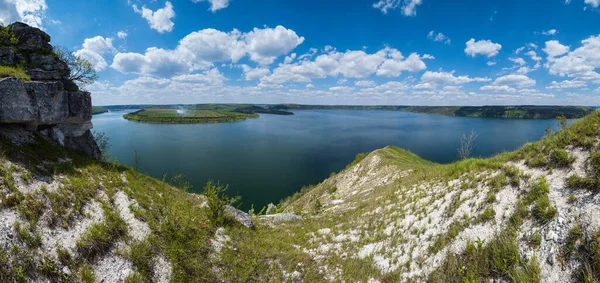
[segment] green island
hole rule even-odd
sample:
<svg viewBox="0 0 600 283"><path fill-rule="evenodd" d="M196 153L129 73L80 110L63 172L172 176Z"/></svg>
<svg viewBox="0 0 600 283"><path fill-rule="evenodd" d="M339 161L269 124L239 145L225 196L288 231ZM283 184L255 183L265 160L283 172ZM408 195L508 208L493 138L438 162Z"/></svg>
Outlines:
<svg viewBox="0 0 600 283"><path fill-rule="evenodd" d="M252 113L244 113L231 111L217 110L203 110L181 109L157 108L151 108L147 109L144 109L131 113L122 116L126 119L132 121L150 123L171 123L175 124L180 123L210 123L231 122L244 120L248 118L255 118L259 117L258 114Z"/></svg>
<svg viewBox="0 0 600 283"><path fill-rule="evenodd" d="M96 106L93 106L92 109L92 115L102 114L105 113L109 112L109 110L105 108Z"/></svg>

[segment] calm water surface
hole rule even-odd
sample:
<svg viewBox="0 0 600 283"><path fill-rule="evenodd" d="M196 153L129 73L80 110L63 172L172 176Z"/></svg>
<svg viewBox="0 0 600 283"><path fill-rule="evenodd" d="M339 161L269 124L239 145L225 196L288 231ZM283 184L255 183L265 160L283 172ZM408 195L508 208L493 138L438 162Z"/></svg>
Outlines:
<svg viewBox="0 0 600 283"><path fill-rule="evenodd" d="M258 208L271 202L277 203L281 199L297 191L304 185L317 183L328 177L331 172L339 171L352 161L357 153L370 151L390 145L407 149L426 159L441 163L448 163L457 159L457 149L462 133L473 129L479 133L473 156L491 156L503 151L516 149L528 141L535 141L544 135L544 129L549 126L556 127L554 120L510 120L454 117L386 111L306 110L287 116L261 114L261 118L232 123L179 125L135 123L122 118L123 114L130 111L120 111L97 115L93 117L94 131L105 132L111 139L110 155L122 163L133 166L135 149L141 157L141 171L159 179L164 175L184 174L198 192L209 179L229 185L230 194L239 193L242 197L242 208L248 209L252 203Z"/></svg>

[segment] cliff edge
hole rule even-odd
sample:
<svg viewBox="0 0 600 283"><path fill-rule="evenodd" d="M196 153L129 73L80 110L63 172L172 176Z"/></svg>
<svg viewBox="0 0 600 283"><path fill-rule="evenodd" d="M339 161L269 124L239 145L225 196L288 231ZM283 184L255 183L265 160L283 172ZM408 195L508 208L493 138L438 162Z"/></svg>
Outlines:
<svg viewBox="0 0 600 283"><path fill-rule="evenodd" d="M31 142L33 134L38 134L56 143L82 152L94 158L100 157L100 151L91 133L92 125L92 109L91 96L89 92L79 90L78 86L70 79L71 70L68 65L55 54L50 43L51 37L39 29L17 22L4 28L9 36L0 37L0 65L8 69L22 70L26 75L20 78L6 75L0 78L0 134L9 137L13 142L21 144Z"/></svg>

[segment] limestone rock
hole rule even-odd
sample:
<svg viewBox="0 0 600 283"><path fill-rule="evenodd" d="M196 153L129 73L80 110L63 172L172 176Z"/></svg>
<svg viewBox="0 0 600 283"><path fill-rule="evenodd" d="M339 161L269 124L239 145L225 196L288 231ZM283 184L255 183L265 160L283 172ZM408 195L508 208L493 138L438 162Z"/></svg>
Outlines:
<svg viewBox="0 0 600 283"><path fill-rule="evenodd" d="M82 91L78 91L76 92L68 92L69 108L69 114L67 120L68 123L86 123L92 119L92 114L91 93Z"/></svg>
<svg viewBox="0 0 600 283"><path fill-rule="evenodd" d="M287 222L297 220L303 220L305 219L301 216L291 213L277 213L279 214L274 214L261 216L262 219L269 220L273 222Z"/></svg>
<svg viewBox="0 0 600 283"><path fill-rule="evenodd" d="M93 127L92 123L88 121L88 122L80 124L61 124L54 127L55 128L61 131L64 136L67 137L79 137L83 135L88 131L92 129Z"/></svg>
<svg viewBox="0 0 600 283"><path fill-rule="evenodd" d="M30 54L30 63L34 66L48 72L52 72L57 73L61 78L59 79L67 79L70 73L70 70L67 64L51 55L45 55L34 53Z"/></svg>
<svg viewBox="0 0 600 283"><path fill-rule="evenodd" d="M68 104L68 96L67 92L63 91L63 87L61 82L42 82L34 81L32 82L26 82L25 87L28 93L34 96L36 102L36 106L38 110L38 119L36 120L37 124L56 124L64 122L69 113Z"/></svg>
<svg viewBox="0 0 600 283"><path fill-rule="evenodd" d="M56 71L47 71L37 68L33 69L29 69L25 71L26 74L30 76L31 80L38 81L45 81L62 80L64 75L60 73L62 72Z"/></svg>
<svg viewBox="0 0 600 283"><path fill-rule="evenodd" d="M20 79L10 77L0 80L0 123L26 123L35 121L37 118L37 110L35 106L35 100L27 91Z"/></svg>
<svg viewBox="0 0 600 283"><path fill-rule="evenodd" d="M12 49L13 48L0 48L0 65L14 65L15 63L15 55Z"/></svg>
<svg viewBox="0 0 600 283"><path fill-rule="evenodd" d="M81 152L87 155L97 159L101 157L101 152L93 137L92 133L88 130L82 135L78 137L64 137L64 146Z"/></svg>
<svg viewBox="0 0 600 283"><path fill-rule="evenodd" d="M229 205L225 207L225 211L231 215L233 217L240 223L248 228L253 229L253 226L252 221L248 214L244 212Z"/></svg>
<svg viewBox="0 0 600 283"><path fill-rule="evenodd" d="M17 22L8 26L14 34L19 41L17 48L25 50L38 51L42 51L51 52L53 47L48 43L51 41L51 37L49 35L37 28L33 27L21 22Z"/></svg>

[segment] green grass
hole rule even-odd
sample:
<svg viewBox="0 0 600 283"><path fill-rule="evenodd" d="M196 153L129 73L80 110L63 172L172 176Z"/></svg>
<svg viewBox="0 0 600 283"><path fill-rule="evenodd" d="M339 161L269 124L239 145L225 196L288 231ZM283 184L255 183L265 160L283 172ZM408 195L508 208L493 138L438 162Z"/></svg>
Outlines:
<svg viewBox="0 0 600 283"><path fill-rule="evenodd" d="M93 224L83 236L76 243L77 248L82 257L88 260L92 260L97 257L107 253L117 240L121 239L127 235L127 225L120 217L115 209L104 207L104 222Z"/></svg>
<svg viewBox="0 0 600 283"><path fill-rule="evenodd" d="M23 81L29 81L31 80L30 76L26 74L24 70L19 66L0 66L0 78L13 77L15 77L22 80Z"/></svg>
<svg viewBox="0 0 600 283"><path fill-rule="evenodd" d="M123 115L123 117L129 120L138 122L155 123L210 123L227 122L240 121L249 118L255 118L259 116L256 114L248 114L230 111L216 110L198 110L188 109L184 110L172 109L150 108Z"/></svg>

